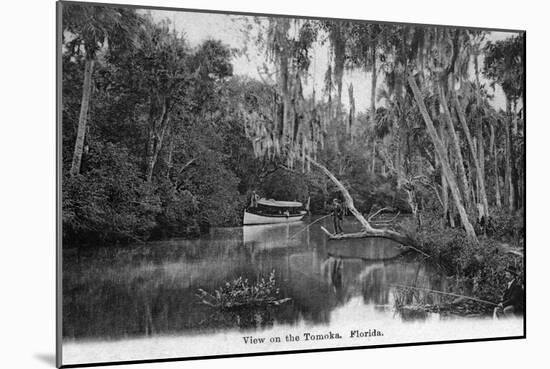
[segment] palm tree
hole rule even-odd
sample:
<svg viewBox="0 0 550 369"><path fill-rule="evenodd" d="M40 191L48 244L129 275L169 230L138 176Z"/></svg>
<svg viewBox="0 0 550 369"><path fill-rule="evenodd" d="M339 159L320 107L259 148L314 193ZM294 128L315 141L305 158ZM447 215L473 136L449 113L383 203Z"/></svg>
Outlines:
<svg viewBox="0 0 550 369"><path fill-rule="evenodd" d="M500 41L487 43L485 47L485 56L483 70L483 74L492 81L490 85L494 88L495 84L499 84L503 89L506 99L506 119L504 119L505 143L505 191L508 195L508 204L510 212L515 210L518 204L519 196L518 185L519 179L517 174L516 159L516 153L513 145L514 137L517 133L517 120L512 118L516 114L517 102L522 100L523 95L524 75L523 71L524 39L524 33L514 37Z"/></svg>
<svg viewBox="0 0 550 369"><path fill-rule="evenodd" d="M426 64L425 68L417 65L416 76L421 83L422 90L418 87L414 73L408 78L408 82L419 110L426 125L427 131L433 144L436 155L441 167L443 176L451 192L455 207L459 214L463 226L469 238L476 240L475 232L468 217L467 204L468 188L463 189L462 194L457 184L462 183L465 187L463 175L459 182L452 168L451 163L442 139L439 135L425 105L423 92L427 86L429 93L430 85L437 86L439 103L444 111L443 118L447 124L456 157L460 151L460 147L457 136L453 134L454 128L450 116L450 111L444 94L445 90L453 91L456 78L461 77L464 72L464 64L460 54L464 39L462 31L434 27L425 33L423 47L426 51L428 58L422 58L422 62ZM463 127L468 138L468 143L471 149L472 144L464 117L462 108L455 95L453 101ZM473 159L477 161L477 156L473 154ZM476 170L479 166L474 160ZM478 178L480 173L477 170ZM480 189L484 191L484 186Z"/></svg>
<svg viewBox="0 0 550 369"><path fill-rule="evenodd" d="M437 155L447 182L451 191L458 212L467 235L472 241L477 241L476 235L473 227L469 219L463 204L463 200L460 194L455 176L450 165L450 163L444 147L425 105L422 94L416 83L414 76L410 76L409 79L409 84L412 90L419 109L423 117L429 135L434 145L435 151Z"/></svg>
<svg viewBox="0 0 550 369"><path fill-rule="evenodd" d="M74 54L84 53L85 61L83 86L76 141L70 172L72 176L77 175L80 171L83 150L85 138L89 107L91 98L93 73L97 55L106 44L111 49L122 48L131 43L132 31L140 24L140 19L133 9L127 9L104 6L96 6L73 4L63 4L63 10L62 14L63 22L64 38L69 39L63 44L68 51Z"/></svg>

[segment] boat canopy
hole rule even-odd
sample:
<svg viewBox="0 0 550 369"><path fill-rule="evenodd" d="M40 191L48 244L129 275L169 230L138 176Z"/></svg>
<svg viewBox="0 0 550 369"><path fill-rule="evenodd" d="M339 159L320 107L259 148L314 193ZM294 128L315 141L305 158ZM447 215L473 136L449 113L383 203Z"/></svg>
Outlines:
<svg viewBox="0 0 550 369"><path fill-rule="evenodd" d="M268 199L262 198L257 201L258 206L259 205L274 207L290 208L297 207L302 207L302 203L301 202L289 201L277 201L273 199Z"/></svg>

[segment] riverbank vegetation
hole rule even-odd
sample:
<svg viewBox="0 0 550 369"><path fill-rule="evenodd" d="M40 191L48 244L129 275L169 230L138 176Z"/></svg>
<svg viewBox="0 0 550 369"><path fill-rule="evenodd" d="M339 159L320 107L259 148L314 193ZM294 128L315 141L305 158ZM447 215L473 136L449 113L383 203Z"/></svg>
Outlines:
<svg viewBox="0 0 550 369"><path fill-rule="evenodd" d="M422 298L417 300L420 304L434 305L429 309L442 309L449 313L466 314L491 314L496 303L500 300L509 282L506 278L506 268L513 265L519 272L519 280L523 281L523 245L524 235L523 218L519 216L514 219L502 215L495 218L492 232L486 231L491 235L479 234L477 242L468 239L461 230L443 227L437 217L433 215L425 218L425 228L414 232L410 237L416 240L419 248L429 256L426 260L440 269L441 274L449 278L449 290L461 295L473 297L490 303L458 298L447 298L442 304L434 304L426 301L426 293L422 293ZM404 231L412 229L409 224L400 225Z"/></svg>
<svg viewBox="0 0 550 369"><path fill-rule="evenodd" d="M214 226L238 226L253 191L267 198L304 201L314 214L328 213L327 205L335 196L344 199L348 213L359 219L363 232L328 236L332 239L386 237L427 253L449 275L468 280L476 295L495 300L503 284L502 271L507 264L521 265L524 242L525 147L523 35L443 27L379 24L329 20L237 17L231 18L262 57L255 75L234 73L237 62L250 51L210 37L195 43L169 21L133 9L65 4L63 8L62 81L63 243L65 247L137 242L173 237L194 237ZM374 228L364 216L382 208L411 216L393 227ZM320 64L317 51L326 49L328 56L321 89L314 82ZM359 81L368 83L368 94L357 96ZM357 110L358 101L368 99L368 108Z"/></svg>

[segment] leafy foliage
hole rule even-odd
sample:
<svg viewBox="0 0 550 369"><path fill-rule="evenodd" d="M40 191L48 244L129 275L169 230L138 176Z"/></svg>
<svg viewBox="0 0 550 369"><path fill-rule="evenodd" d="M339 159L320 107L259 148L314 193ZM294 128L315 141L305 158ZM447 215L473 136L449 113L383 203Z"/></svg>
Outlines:
<svg viewBox="0 0 550 369"><path fill-rule="evenodd" d="M227 309L248 308L256 306L269 305L279 305L290 300L289 298L279 299L279 289L276 284L275 273L273 270L268 279L262 278L254 283L250 283L247 278L240 277L230 282L226 282L223 286L211 293L207 292L199 288L197 295L201 303L218 308L223 310Z"/></svg>
<svg viewBox="0 0 550 369"><path fill-rule="evenodd" d="M501 248L496 234L489 238L482 238L479 243L473 242L466 237L464 231L460 229L451 229L443 225L439 217L435 214L424 214L424 227L419 230L411 224L411 220L400 222L401 229L417 240L422 250L429 254L431 262L440 266L446 275L453 276L454 281L469 291L470 294L479 298L490 301L499 301L508 281L505 277L505 271L508 266L512 265L523 271L522 259L515 255L507 253ZM516 228L521 228L521 222L512 221L507 217L504 219L495 221L498 225L510 221L507 225ZM492 308L489 304L486 309Z"/></svg>
<svg viewBox="0 0 550 369"><path fill-rule="evenodd" d="M65 243L77 244L85 242L90 243L119 242L138 241L147 239L156 224L155 217L160 210L160 201L153 188L142 179L134 158L129 155L127 150L110 143L94 143L91 148L87 163L87 171L83 174L72 177L65 174L63 181L63 238Z"/></svg>
<svg viewBox="0 0 550 369"><path fill-rule="evenodd" d="M443 185L440 164L406 80L411 75L417 76L423 98L440 135L447 135L436 86L443 75L456 87L472 130L478 121L483 125L478 144L488 144L487 130L503 117L489 106L490 97L483 87L468 80L468 67L471 56L480 51L481 36L475 32L447 28L356 24L345 21L322 21L279 18L257 23L260 33L257 43L277 70L270 75L265 65L260 80L233 75L235 50L213 38L193 46L166 21L156 21L149 15L112 7L67 4L64 8L63 81L63 169L71 163L82 97L83 69L87 58L94 58L93 85L80 174L73 177L64 174L63 188L65 245L127 242L175 236L193 237L213 226L240 224L242 212L252 191L274 199L308 201L313 212L325 212L327 203L340 194L330 181L310 169L306 155L322 162L346 185L361 213L385 206L407 212L439 213L440 219L455 211ZM494 82L501 84L511 99L517 96L522 76L521 37L487 45L484 74ZM372 92L371 109L364 112L347 111L340 100L345 67L379 75L381 88ZM330 42L325 95L305 95L303 86L311 74L313 48ZM492 216L494 238L521 239L521 227L514 216ZM484 165L492 189L499 184L506 161L501 146L493 163L487 151ZM518 169L522 164L522 132L515 132L510 139L517 156L510 159ZM462 126L457 131L460 151L469 153ZM463 162L473 179L473 158L465 154ZM461 192L478 196L475 179ZM449 151L449 161L456 166L457 158ZM500 141L504 135L498 131L493 141ZM476 218L473 205L468 216ZM496 195L489 193L489 199L494 203ZM441 199L447 197L447 210ZM333 100L334 89L340 96ZM353 101L352 85L348 87Z"/></svg>
<svg viewBox="0 0 550 369"><path fill-rule="evenodd" d="M496 83L500 84L508 98L512 101L517 101L523 92L524 75L523 74L524 67L523 62L524 46L523 35L519 35L509 39L493 42L489 42L486 47L486 56L484 60L484 74Z"/></svg>
<svg viewBox="0 0 550 369"><path fill-rule="evenodd" d="M125 48L133 36L132 32L140 25L142 19L137 14L134 9L128 8L121 8L106 6L90 6L79 4L67 4L63 6L63 28L68 35L64 34L64 44L71 54L79 54L84 51L87 58L93 59L100 50L106 45L113 49L121 50Z"/></svg>

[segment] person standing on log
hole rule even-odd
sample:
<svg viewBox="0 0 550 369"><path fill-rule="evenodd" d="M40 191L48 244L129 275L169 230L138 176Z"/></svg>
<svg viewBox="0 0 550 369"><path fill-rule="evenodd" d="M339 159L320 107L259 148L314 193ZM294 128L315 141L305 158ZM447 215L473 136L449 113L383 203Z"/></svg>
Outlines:
<svg viewBox="0 0 550 369"><path fill-rule="evenodd" d="M337 198L333 198L332 211L332 216L333 220L334 232L336 234L342 234L343 232L342 226L343 216L343 208L341 204Z"/></svg>

